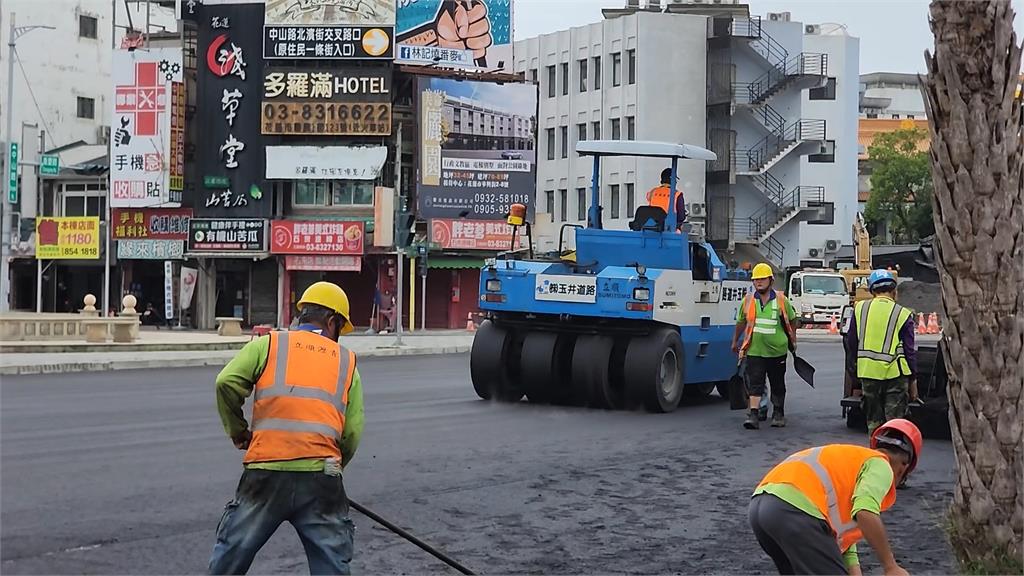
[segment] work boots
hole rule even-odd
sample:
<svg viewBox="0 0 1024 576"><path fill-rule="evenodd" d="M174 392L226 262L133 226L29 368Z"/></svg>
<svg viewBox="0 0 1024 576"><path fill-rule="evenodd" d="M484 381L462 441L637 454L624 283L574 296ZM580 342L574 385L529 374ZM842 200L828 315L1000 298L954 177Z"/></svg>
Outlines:
<svg viewBox="0 0 1024 576"><path fill-rule="evenodd" d="M773 427L785 427L786 423L784 411L784 397L778 396L774 396L772 399L773 409L771 425Z"/></svg>
<svg viewBox="0 0 1024 576"><path fill-rule="evenodd" d="M744 428L753 430L755 429L759 429L760 425L758 414L758 409L754 408L755 409L750 409L747 418L743 424Z"/></svg>

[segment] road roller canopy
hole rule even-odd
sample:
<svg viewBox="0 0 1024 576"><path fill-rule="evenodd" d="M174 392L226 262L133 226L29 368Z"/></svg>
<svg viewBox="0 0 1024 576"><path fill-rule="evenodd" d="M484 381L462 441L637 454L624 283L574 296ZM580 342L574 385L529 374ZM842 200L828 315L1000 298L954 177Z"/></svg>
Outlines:
<svg viewBox="0 0 1024 576"><path fill-rule="evenodd" d="M577 142L576 151L581 156L625 156L675 158L690 159L713 161L717 159L717 154L705 148L693 145L653 141L592 140Z"/></svg>

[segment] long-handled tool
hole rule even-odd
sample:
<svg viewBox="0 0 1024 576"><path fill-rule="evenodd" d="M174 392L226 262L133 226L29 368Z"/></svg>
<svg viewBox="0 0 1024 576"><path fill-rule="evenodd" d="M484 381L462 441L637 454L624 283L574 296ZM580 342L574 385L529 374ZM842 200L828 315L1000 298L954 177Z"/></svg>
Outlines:
<svg viewBox="0 0 1024 576"><path fill-rule="evenodd" d="M801 357L797 356L795 348L791 345L790 350L793 356L794 364L794 369L801 378L812 387L814 387L814 378L815 368L809 363Z"/></svg>
<svg viewBox="0 0 1024 576"><path fill-rule="evenodd" d="M420 540L410 533L385 519L365 507L350 499L349 502L350 506L364 515L420 548L435 557L464 575L474 575L475 573L440 551Z"/></svg>

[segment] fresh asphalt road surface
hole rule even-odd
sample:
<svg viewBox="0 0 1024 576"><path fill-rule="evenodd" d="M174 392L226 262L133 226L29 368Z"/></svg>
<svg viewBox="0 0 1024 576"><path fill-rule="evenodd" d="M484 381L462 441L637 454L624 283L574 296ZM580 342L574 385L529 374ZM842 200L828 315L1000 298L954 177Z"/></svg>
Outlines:
<svg viewBox="0 0 1024 576"><path fill-rule="evenodd" d="M687 404L667 415L487 403L477 399L468 380L468 355L366 360L360 363L366 398L367 423L363 442L344 479L350 497L439 547L478 573L773 573L773 566L756 544L748 526L746 508L750 492L770 466L798 448L833 442L865 443L865 435L847 430L839 412L841 349L837 344L805 344L800 351L817 369L818 388L812 390L790 371L787 429L742 430L742 414L717 397ZM189 369L4 377L0 389L1 573L201 573L205 570L223 505L231 499L240 471L240 454L224 435L215 410L212 382L216 369ZM922 464L886 519L899 561L914 574L954 572L942 526L954 479L951 443L927 439ZM360 573L455 573L428 555L353 511L358 530L353 570ZM306 573L302 547L291 526L283 526L257 557L252 573ZM877 572L877 562L865 551L864 566Z"/></svg>

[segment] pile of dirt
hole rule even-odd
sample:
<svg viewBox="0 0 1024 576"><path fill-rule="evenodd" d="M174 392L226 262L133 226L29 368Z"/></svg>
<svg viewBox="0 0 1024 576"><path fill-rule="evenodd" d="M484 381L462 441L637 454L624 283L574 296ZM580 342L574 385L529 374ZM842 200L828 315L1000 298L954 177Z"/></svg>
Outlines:
<svg viewBox="0 0 1024 576"><path fill-rule="evenodd" d="M909 280L898 284L897 301L900 305L911 308L916 312L928 314L933 312L940 313L942 308L941 299L941 286L937 283L929 283Z"/></svg>

